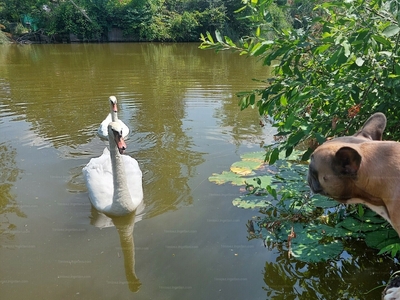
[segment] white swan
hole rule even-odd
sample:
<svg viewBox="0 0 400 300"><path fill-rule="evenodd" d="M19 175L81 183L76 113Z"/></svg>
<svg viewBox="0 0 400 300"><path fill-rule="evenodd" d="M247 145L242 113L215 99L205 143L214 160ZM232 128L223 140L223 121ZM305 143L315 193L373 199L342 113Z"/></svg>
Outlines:
<svg viewBox="0 0 400 300"><path fill-rule="evenodd" d="M90 201L96 210L110 216L123 216L131 213L140 205L143 199L142 180L142 173L137 161L131 157L126 155L121 155L126 148L126 145L122 137L122 126L117 122L111 122L108 126L108 135L110 151L105 147L102 155L96 158L92 158L86 166L82 170L89 194Z"/></svg>
<svg viewBox="0 0 400 300"><path fill-rule="evenodd" d="M129 129L127 125L123 123L124 122L118 119L118 115L117 100L115 96L111 96L109 97L110 105L110 112L107 116L101 123L99 127L97 132L100 137L104 139L108 139L108 124L111 122L116 122L120 123L122 127L123 137L123 138L127 137L129 133Z"/></svg>

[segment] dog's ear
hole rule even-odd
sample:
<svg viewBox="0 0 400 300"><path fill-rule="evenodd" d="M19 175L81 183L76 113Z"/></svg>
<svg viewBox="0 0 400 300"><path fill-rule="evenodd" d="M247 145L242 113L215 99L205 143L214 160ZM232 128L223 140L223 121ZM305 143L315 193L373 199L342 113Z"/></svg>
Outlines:
<svg viewBox="0 0 400 300"><path fill-rule="evenodd" d="M338 174L352 177L356 176L360 166L362 158L358 151L350 147L341 147L336 153L332 163L333 170Z"/></svg>
<svg viewBox="0 0 400 300"><path fill-rule="evenodd" d="M359 131L353 136L368 138L366 139L377 140L382 140L382 138L383 132L386 126L386 116L382 113L375 113L367 120L363 126L360 131Z"/></svg>

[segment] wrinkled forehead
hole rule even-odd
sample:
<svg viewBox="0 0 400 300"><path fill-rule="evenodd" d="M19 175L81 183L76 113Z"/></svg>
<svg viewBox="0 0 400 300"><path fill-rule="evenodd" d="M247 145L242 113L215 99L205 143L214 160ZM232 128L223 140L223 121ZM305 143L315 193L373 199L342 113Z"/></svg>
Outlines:
<svg viewBox="0 0 400 300"><path fill-rule="evenodd" d="M310 166L312 167L315 165L319 165L321 168L323 165L327 165L331 163L332 159L335 155L336 151L341 147L341 145L334 143L328 145L324 144L320 146L312 153L310 162Z"/></svg>
<svg viewBox="0 0 400 300"><path fill-rule="evenodd" d="M356 136L346 136L342 137L338 137L331 140L329 140L322 144L323 145L328 144L341 143L358 144L372 141L371 139L360 136L354 137Z"/></svg>

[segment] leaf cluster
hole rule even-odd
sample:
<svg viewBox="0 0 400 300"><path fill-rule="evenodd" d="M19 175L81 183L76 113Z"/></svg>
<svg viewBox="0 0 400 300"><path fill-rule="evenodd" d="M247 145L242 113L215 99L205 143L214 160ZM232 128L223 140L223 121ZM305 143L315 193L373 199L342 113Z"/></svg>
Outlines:
<svg viewBox="0 0 400 300"><path fill-rule="evenodd" d="M233 12L241 5L241 0L231 0L227 1L217 0L212 1L204 0L77 0L58 1L45 0L6 0L0 3L0 23L5 24L9 31L13 31L11 24L16 23L22 23L22 16L30 16L42 33L49 35L66 35L73 33L82 39L99 40L107 40L109 30L114 27L120 29L132 39L140 41L172 41L176 42L197 41L200 33L218 29L234 35L249 34L250 32L245 20L239 20Z"/></svg>
<svg viewBox="0 0 400 300"><path fill-rule="evenodd" d="M307 160L316 145L323 142L329 137L353 134L372 113L379 111L387 114L388 122L386 134L395 140L400 138L398 107L400 87L399 40L400 4L395 0L383 1L379 0L329 1L316 5L311 15L307 16L308 21L303 27L296 29L278 28L271 25L268 8L271 1L248 1L247 6L252 8L252 14L249 18L258 25L252 37L246 37L235 43L227 36L222 37L217 31L215 41L209 33L201 36L201 49L233 50L245 55L257 57L264 65L269 67L270 73L266 74L267 79L259 79L261 88L238 93L240 109L257 108L260 114L272 122L273 126L277 128L278 143L268 146L267 160L271 163L275 163L281 151L288 157L296 147L303 150L303 160ZM267 33L274 29L274 39L269 39Z"/></svg>
<svg viewBox="0 0 400 300"><path fill-rule="evenodd" d="M229 182L234 185L245 185L245 193L232 201L234 206L247 209L259 209L262 215L248 222L249 239L256 238L262 238L266 246L270 248L280 245L285 245L288 254L298 260L306 262L317 262L337 258L345 249L345 243L350 239L364 240L368 247L379 250L379 254L387 253L394 257L400 251L400 241L397 234L384 219L360 205L346 206L324 196L318 195L311 195L310 190L306 182L307 165L298 161L299 152L295 152L287 159L278 159L273 166L265 164L263 160L265 151L243 154L241 161L233 163L229 171L225 171L220 174L214 174L209 177L209 181L221 184Z"/></svg>

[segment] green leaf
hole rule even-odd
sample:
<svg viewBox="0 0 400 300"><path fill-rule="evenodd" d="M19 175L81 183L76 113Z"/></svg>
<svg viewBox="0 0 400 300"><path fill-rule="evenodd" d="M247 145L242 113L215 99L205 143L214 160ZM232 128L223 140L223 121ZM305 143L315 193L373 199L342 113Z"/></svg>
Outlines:
<svg viewBox="0 0 400 300"><path fill-rule="evenodd" d="M249 175L254 174L253 170L255 170L261 167L262 165L262 163L255 161L247 160L243 161L239 161L232 164L230 168L230 171L240 175Z"/></svg>
<svg viewBox="0 0 400 300"><path fill-rule="evenodd" d="M400 252L400 243L396 243L385 246L381 249L378 254L379 255L387 253L391 252L390 253L390 254L393 258L394 257Z"/></svg>
<svg viewBox="0 0 400 300"><path fill-rule="evenodd" d="M293 224L288 223L280 235L281 239L288 236L291 232L292 226L296 237L291 239L291 253L295 258L304 262L319 262L334 258L340 255L344 250L342 242L337 240L333 240L325 243L320 242L322 236L326 236L326 230L329 230L328 226L323 227L313 227L315 226L308 227L307 224L301 224L297 223Z"/></svg>
<svg viewBox="0 0 400 300"><path fill-rule="evenodd" d="M294 122L296 119L295 113L291 113L286 120L285 124L284 125L284 130L287 130L288 131L292 129L292 126Z"/></svg>
<svg viewBox="0 0 400 300"><path fill-rule="evenodd" d="M382 249L387 246L391 244L399 243L400 241L398 235L393 229L383 228L382 229L370 232L366 234L365 241L368 247L374 248L377 249Z"/></svg>
<svg viewBox="0 0 400 300"><path fill-rule="evenodd" d="M379 43L380 43L387 46L391 46L391 42L383 37L376 35L372 35L372 38Z"/></svg>
<svg viewBox="0 0 400 300"><path fill-rule="evenodd" d="M327 197L317 194L315 195L313 195L309 202L309 205L312 205L316 207L325 208L331 208L339 205L339 203Z"/></svg>
<svg viewBox="0 0 400 300"><path fill-rule="evenodd" d="M283 106L287 106L287 102L288 104L286 96L283 94L282 94L280 98L280 104Z"/></svg>
<svg viewBox="0 0 400 300"><path fill-rule="evenodd" d="M256 161L262 163L265 161L265 157L266 153L265 151L260 151L256 152L250 152L243 154L240 156L242 160L249 160Z"/></svg>
<svg viewBox="0 0 400 300"><path fill-rule="evenodd" d="M358 65L357 66L361 67L364 63L365 62L361 57L357 57L356 61L354 62Z"/></svg>
<svg viewBox="0 0 400 300"><path fill-rule="evenodd" d="M385 37L389 37L388 38L393 36L399 33L400 29L400 27L397 25L390 25L384 29L382 33Z"/></svg>
<svg viewBox="0 0 400 300"><path fill-rule="evenodd" d="M328 244L316 243L312 245L304 243L296 243L292 242L292 253L295 258L304 262L311 263L319 262L324 261L338 257L342 253L344 249L343 245L341 241L336 240Z"/></svg>
<svg viewBox="0 0 400 300"><path fill-rule="evenodd" d="M331 44L326 44L322 45L316 48L314 52L314 53L318 55L319 54L321 54L331 47Z"/></svg>
<svg viewBox="0 0 400 300"><path fill-rule="evenodd" d="M240 208L249 209L262 208L270 206L272 204L268 201L267 201L266 197L262 197L253 195L247 195L247 196L234 199L232 202L233 205Z"/></svg>
<svg viewBox="0 0 400 300"><path fill-rule="evenodd" d="M271 165L274 164L279 157L279 150L280 149L276 148L271 152L268 163Z"/></svg>
<svg viewBox="0 0 400 300"><path fill-rule="evenodd" d="M225 40L228 45L232 47L236 47L236 44L227 36L225 36Z"/></svg>
<svg viewBox="0 0 400 300"><path fill-rule="evenodd" d="M244 185L245 183L245 178L241 177L238 175L232 172L223 171L221 174L215 174L215 173L211 176L209 177L209 181L212 182L213 182L219 185L230 182L234 185Z"/></svg>
<svg viewBox="0 0 400 300"><path fill-rule="evenodd" d="M358 215L361 217L365 216L364 215L364 209L362 205L360 204L358 204Z"/></svg>
<svg viewBox="0 0 400 300"><path fill-rule="evenodd" d="M210 32L206 31L208 32L206 32L208 40L212 43L214 44L214 41L212 35L211 36Z"/></svg>
<svg viewBox="0 0 400 300"><path fill-rule="evenodd" d="M351 49L350 51L351 46L348 41L344 41L342 44L344 51L344 55L347 57L349 57L351 53Z"/></svg>
<svg viewBox="0 0 400 300"><path fill-rule="evenodd" d="M224 43L223 39L222 38L221 34L219 30L216 30L215 32L216 38L219 43Z"/></svg>

